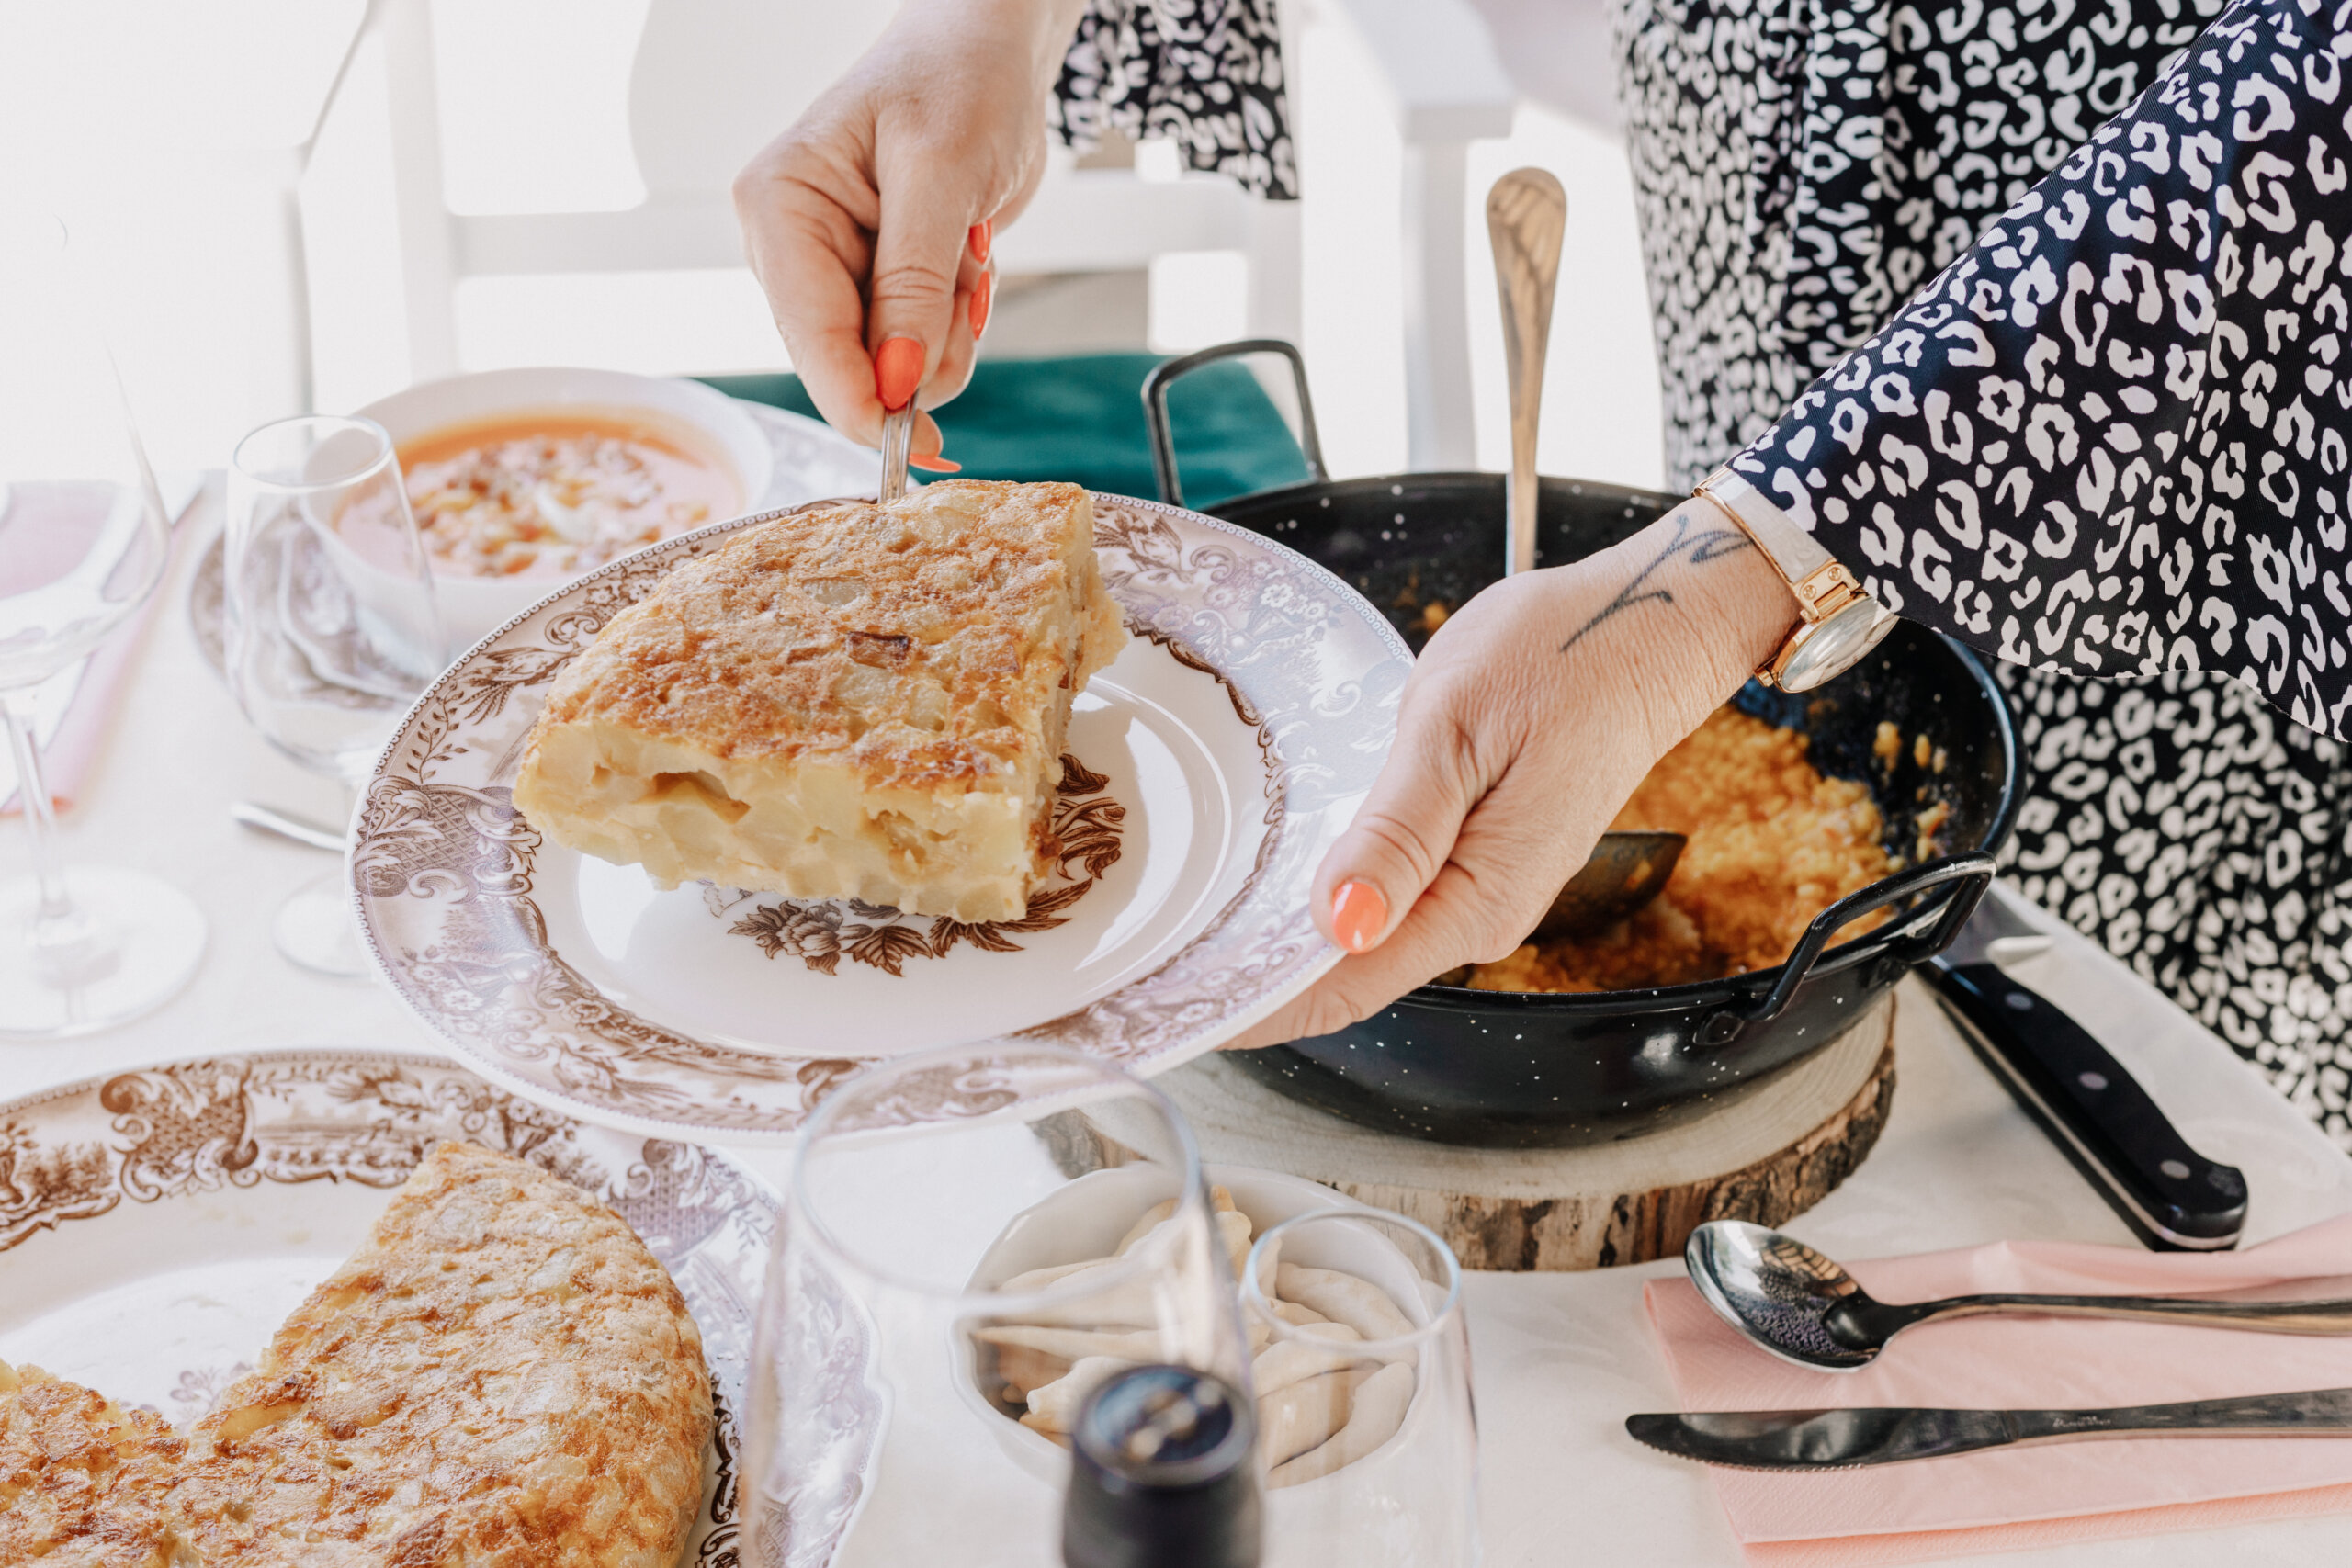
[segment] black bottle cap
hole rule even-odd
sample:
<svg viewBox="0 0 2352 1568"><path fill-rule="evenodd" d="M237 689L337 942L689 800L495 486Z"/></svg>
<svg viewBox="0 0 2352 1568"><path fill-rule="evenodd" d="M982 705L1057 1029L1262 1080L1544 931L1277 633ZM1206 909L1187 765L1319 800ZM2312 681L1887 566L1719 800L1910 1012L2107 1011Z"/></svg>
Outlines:
<svg viewBox="0 0 2352 1568"><path fill-rule="evenodd" d="M1205 1371L1169 1365L1146 1365L1122 1371L1098 1386L1082 1405L1072 1436L1072 1468L1064 1509L1063 1558L1066 1568L1257 1568L1261 1556L1261 1507L1254 1459L1254 1411L1231 1385Z"/></svg>

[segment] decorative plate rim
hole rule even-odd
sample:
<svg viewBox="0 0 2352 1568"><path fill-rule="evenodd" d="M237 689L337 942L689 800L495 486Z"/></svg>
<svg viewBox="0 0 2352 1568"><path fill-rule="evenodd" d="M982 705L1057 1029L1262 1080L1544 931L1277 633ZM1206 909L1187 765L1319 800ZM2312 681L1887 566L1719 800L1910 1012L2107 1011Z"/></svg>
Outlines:
<svg viewBox="0 0 2352 1568"><path fill-rule="evenodd" d="M478 1134L448 1128L476 1115L496 1130L480 1140L577 1181L579 1159L605 1184L588 1195L613 1205L661 1199L665 1172L682 1168L654 1150L657 1144L724 1174L714 1190L695 1175L689 1188L718 1199L737 1237L714 1258L706 1232L665 1261L702 1323L721 1421L713 1435L716 1459L687 1542L704 1543L687 1561L724 1568L739 1561L742 1469L758 1314L779 1191L773 1181L729 1151L656 1135L627 1154L611 1144L636 1134L559 1111L498 1083L459 1058L411 1045L303 1043L244 1049L153 1055L0 1099L1 1145L18 1156L69 1155L98 1133L110 1161L105 1181L79 1201L32 1206L0 1229L0 1256L49 1236L51 1245L74 1245L85 1224L135 1205L322 1182L390 1198L410 1168L360 1159L312 1168L293 1153L321 1134L318 1116L257 1117L250 1108L288 1095L290 1084L268 1070L359 1071L363 1087L390 1080L364 1076L389 1068L425 1089L420 1100L379 1095L370 1118L360 1099L331 1086L323 1091L363 1111L326 1129L328 1138L364 1156L379 1138L425 1143ZM865 1450L815 1519L820 1530L791 1560L798 1564L828 1562L865 1502L885 1422L873 1381L873 1325L842 1342L854 1426L865 1435ZM470 1079L496 1100L449 1102L433 1086ZM223 1094L190 1110L175 1100L196 1080ZM232 1126L212 1122L228 1092L248 1108ZM76 1129L76 1100L103 1111L104 1128ZM200 1130L240 1145L217 1154L184 1135ZM170 1163L161 1168L131 1163L160 1137ZM496 1101L516 1102L545 1116L515 1123ZM270 1169L275 1159L295 1156L291 1169ZM46 1142L37 1135L45 1123L59 1135ZM297 1077L291 1085L334 1083Z"/></svg>
<svg viewBox="0 0 2352 1568"><path fill-rule="evenodd" d="M1162 1038L1136 1045L1113 1017L1122 1007L1138 1015L1150 987L1175 990L1191 962L1262 894L1270 865L1300 848L1294 796L1317 795L1322 807L1351 795L1358 805L1395 730L1394 691L1380 694L1388 674L1398 690L1414 660L1397 631L1341 577L1280 541L1226 521L1168 503L1094 491L1098 548L1129 550L1134 570L1105 570L1133 630L1223 684L1239 719L1256 730L1264 770L1267 833L1240 887L1167 958L1102 998L993 1039L1058 1039L1145 1074L1175 1066L1232 1039L1304 991L1342 957L1315 930L1302 897L1270 936L1262 921L1249 933L1262 947L1297 950L1258 964L1247 999L1207 1017L1161 1026ZM468 1067L512 1090L584 1120L656 1136L750 1145L788 1141L809 1109L837 1083L878 1057L822 1057L808 1050L744 1051L641 1019L607 998L538 938L537 949L566 1006L634 1039L571 1028L502 1049L470 1036L410 981L416 955L395 956L378 930L375 905L395 906L404 889L381 882L399 866L370 863L405 791L416 796L458 793L482 844L494 817L509 879L527 894L535 833L497 791L429 783L430 755L419 758L413 780L398 770L431 716L454 715L458 689L510 635L571 601L588 616L590 602L628 576L657 577L722 536L808 508L866 499L854 496L810 502L712 524L608 563L557 588L477 643L425 687L382 747L356 810L345 870L363 942L380 977ZM1314 589L1307 623L1286 626L1306 646L1333 627L1370 638L1371 661L1358 660L1343 678L1309 680L1290 708L1270 713L1262 698L1280 694L1273 676L1256 679L1256 697L1206 638L1225 627L1214 612L1136 585L1138 580L1253 563L1267 576ZM765 1085L794 1097L790 1108L759 1111L737 1094L716 1105L660 1084L622 1082L621 1068L647 1066L655 1050L670 1053L664 1066L683 1069L687 1053L732 1067L702 1068L716 1083ZM1321 758L1311 771L1292 748L1335 739L1320 730L1301 741L1300 725L1366 737L1357 719L1367 705L1380 712L1369 773L1356 743L1353 759ZM1002 1108L999 1098L983 1105L944 1100L935 1114L958 1117ZM547 1063L593 1039L601 1060ZM528 683L548 682L585 639L574 631L572 645ZM1136 540L1173 549L1172 562L1134 557ZM1334 711L1315 705L1337 691L1349 702ZM464 721L448 716L443 736L455 736ZM1245 602L1252 614L1264 612L1263 593ZM1325 848L1345 822L1324 829ZM1343 779L1340 761L1362 773Z"/></svg>

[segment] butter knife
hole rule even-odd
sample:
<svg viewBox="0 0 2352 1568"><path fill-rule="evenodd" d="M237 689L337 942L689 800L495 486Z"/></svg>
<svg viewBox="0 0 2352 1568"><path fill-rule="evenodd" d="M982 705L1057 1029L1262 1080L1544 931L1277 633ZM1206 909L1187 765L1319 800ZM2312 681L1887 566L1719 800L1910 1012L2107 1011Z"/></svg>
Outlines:
<svg viewBox="0 0 2352 1568"><path fill-rule="evenodd" d="M2075 1410L1950 1409L1877 1407L1808 1410L1634 1415L1626 1418L1626 1431L1636 1439L1664 1452L1706 1463L1759 1470L1804 1472L1860 1467L1958 1454L2006 1446L2109 1437L2189 1436L2352 1437L2352 1389L2335 1389L2149 1405Z"/></svg>

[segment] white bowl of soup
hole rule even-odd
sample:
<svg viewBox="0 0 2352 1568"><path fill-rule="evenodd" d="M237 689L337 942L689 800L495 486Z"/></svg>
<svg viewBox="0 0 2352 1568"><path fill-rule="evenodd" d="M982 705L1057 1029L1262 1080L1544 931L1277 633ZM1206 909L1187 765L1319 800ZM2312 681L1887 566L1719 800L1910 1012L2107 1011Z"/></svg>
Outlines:
<svg viewBox="0 0 2352 1568"><path fill-rule="evenodd" d="M435 577L444 625L453 651L476 643L570 579L664 538L742 514L763 503L775 466L771 444L757 423L736 401L699 383L591 368L518 368L466 375L419 385L356 411L383 425L391 437Z"/></svg>

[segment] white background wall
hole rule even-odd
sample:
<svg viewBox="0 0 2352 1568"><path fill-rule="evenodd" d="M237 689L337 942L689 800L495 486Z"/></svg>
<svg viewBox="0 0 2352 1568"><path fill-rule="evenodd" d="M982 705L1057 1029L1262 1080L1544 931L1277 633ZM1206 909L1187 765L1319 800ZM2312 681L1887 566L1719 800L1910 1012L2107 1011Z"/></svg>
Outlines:
<svg viewBox="0 0 2352 1568"><path fill-rule="evenodd" d="M118 304L118 348L158 464L218 467L242 431L282 410L286 293L272 222L273 146L300 138L359 0L84 0L76 6L0 6L0 176L9 198L62 211ZM1621 149L1604 131L1530 101L1509 139L1473 151L1471 318L1481 466L1501 467L1507 456L1500 343L1480 204L1493 176L1525 163L1550 168L1569 192L1569 230L1550 355L1542 464L1548 472L1654 485L1661 473L1657 389L1628 179ZM1304 186L1305 343L1329 457L1340 473L1383 472L1405 464L1396 137L1378 75L1336 0L1293 0L1295 111ZM448 198L462 212L619 210L642 197L627 123L627 84L648 0L435 0ZM531 362L601 364L660 372L781 368L785 358L748 272L729 269L688 274L471 280L459 292L460 349L469 367ZM304 186L318 405L350 408L406 379L381 59L363 49L325 125ZM1174 258L1157 270L1153 347L1176 350L1234 334L1239 327L1238 270L1227 257ZM772 106L728 106L747 132L788 122L810 85L787 81ZM888 0L788 0L809 6L863 4L878 22ZM1604 79L1587 60L1568 74L1588 85Z"/></svg>

